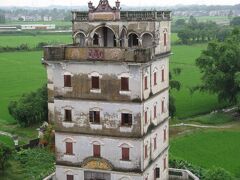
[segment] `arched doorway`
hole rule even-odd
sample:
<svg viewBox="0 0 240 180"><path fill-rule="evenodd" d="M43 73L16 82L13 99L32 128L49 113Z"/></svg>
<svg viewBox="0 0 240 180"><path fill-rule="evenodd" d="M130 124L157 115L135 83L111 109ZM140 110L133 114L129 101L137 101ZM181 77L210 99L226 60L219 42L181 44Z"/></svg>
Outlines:
<svg viewBox="0 0 240 180"><path fill-rule="evenodd" d="M84 47L85 46L85 42L86 38L84 34L82 33L78 33L77 35L76 33L75 39L75 43L79 45L80 47Z"/></svg>
<svg viewBox="0 0 240 180"><path fill-rule="evenodd" d="M104 27L100 27L96 29L93 33L93 44L94 46L105 47L116 47L117 43L116 42L116 38L115 34L110 28L103 26Z"/></svg>
<svg viewBox="0 0 240 180"><path fill-rule="evenodd" d="M128 47L138 47L139 46L138 35L134 33L130 33L132 34L129 34L128 39Z"/></svg>
<svg viewBox="0 0 240 180"><path fill-rule="evenodd" d="M126 45L127 33L125 29L123 29L120 36L120 47L124 48L124 47L128 46Z"/></svg>

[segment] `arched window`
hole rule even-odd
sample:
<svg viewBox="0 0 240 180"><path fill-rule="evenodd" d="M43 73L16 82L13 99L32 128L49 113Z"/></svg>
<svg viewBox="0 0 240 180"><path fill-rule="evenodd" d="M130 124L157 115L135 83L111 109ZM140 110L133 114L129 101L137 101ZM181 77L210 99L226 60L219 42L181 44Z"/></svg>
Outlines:
<svg viewBox="0 0 240 180"><path fill-rule="evenodd" d="M125 47L125 43L127 36L126 30L124 28L121 33L120 40L120 47Z"/></svg>
<svg viewBox="0 0 240 180"><path fill-rule="evenodd" d="M78 33L75 38L75 43L79 45L80 47L84 47L85 45L85 41L86 39L84 34L82 33Z"/></svg>
<svg viewBox="0 0 240 180"><path fill-rule="evenodd" d="M137 34L133 33L131 33L128 38L128 46L131 47L137 47L139 45L138 38Z"/></svg>
<svg viewBox="0 0 240 180"><path fill-rule="evenodd" d="M145 33L144 35L143 33L142 40L142 45L144 48L151 47L153 44L153 36L149 33Z"/></svg>

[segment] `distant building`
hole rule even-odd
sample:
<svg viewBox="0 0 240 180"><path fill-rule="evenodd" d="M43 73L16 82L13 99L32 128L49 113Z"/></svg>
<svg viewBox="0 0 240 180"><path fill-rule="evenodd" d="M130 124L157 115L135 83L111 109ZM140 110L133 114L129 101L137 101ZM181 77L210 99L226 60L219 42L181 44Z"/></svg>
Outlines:
<svg viewBox="0 0 240 180"><path fill-rule="evenodd" d="M39 24L28 24L24 25L21 25L21 30L53 30L57 27L53 24L47 25Z"/></svg>
<svg viewBox="0 0 240 180"><path fill-rule="evenodd" d="M44 16L43 19L43 21L48 22L48 21L52 21L52 17L50 16Z"/></svg>
<svg viewBox="0 0 240 180"><path fill-rule="evenodd" d="M169 118L169 59L171 48L171 16L170 11L120 11L120 2L116 1L116 7L111 8L107 0L100 0L99 5L95 8L90 1L88 12L73 12L73 45L45 46L43 62L47 68L49 97L48 101L49 113L49 120L55 122L56 164L56 180L168 180Z"/></svg>

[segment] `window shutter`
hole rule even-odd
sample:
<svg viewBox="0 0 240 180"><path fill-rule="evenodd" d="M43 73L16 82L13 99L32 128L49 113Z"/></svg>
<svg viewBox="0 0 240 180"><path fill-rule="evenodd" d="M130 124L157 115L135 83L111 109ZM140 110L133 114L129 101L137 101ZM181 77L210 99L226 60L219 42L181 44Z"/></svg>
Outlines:
<svg viewBox="0 0 240 180"><path fill-rule="evenodd" d="M145 116L144 114L145 120L145 124L147 124L148 119L147 115L147 111L145 111Z"/></svg>
<svg viewBox="0 0 240 180"><path fill-rule="evenodd" d="M166 156L163 161L164 161L164 171L167 167L167 165Z"/></svg>
<svg viewBox="0 0 240 180"><path fill-rule="evenodd" d="M157 148L157 137L155 137L154 140L154 150L158 149Z"/></svg>
<svg viewBox="0 0 240 180"><path fill-rule="evenodd" d="M73 153L73 146L72 142L66 142L66 154L72 155Z"/></svg>
<svg viewBox="0 0 240 180"><path fill-rule="evenodd" d="M100 145L93 145L93 156L96 157L100 157Z"/></svg>
<svg viewBox="0 0 240 180"><path fill-rule="evenodd" d="M101 112L97 111L95 113L95 123L100 123L100 113Z"/></svg>
<svg viewBox="0 0 240 180"><path fill-rule="evenodd" d="M161 112L164 113L164 102L163 99L161 105L163 106L161 108Z"/></svg>
<svg viewBox="0 0 240 180"><path fill-rule="evenodd" d="M122 160L129 160L129 148L122 148Z"/></svg>
<svg viewBox="0 0 240 180"><path fill-rule="evenodd" d="M158 117L157 116L156 109L156 104L154 107L154 118Z"/></svg>
<svg viewBox="0 0 240 180"><path fill-rule="evenodd" d="M145 90L148 89L147 79L147 75L144 79L144 84Z"/></svg>
<svg viewBox="0 0 240 180"><path fill-rule="evenodd" d="M162 81L163 83L165 79L164 74L164 69L162 69Z"/></svg>
<svg viewBox="0 0 240 180"><path fill-rule="evenodd" d="M157 85L157 74L158 73L154 72L154 85Z"/></svg>
<svg viewBox="0 0 240 180"><path fill-rule="evenodd" d="M168 45L167 44L167 35L168 34L164 33L164 46Z"/></svg>
<svg viewBox="0 0 240 180"><path fill-rule="evenodd" d="M93 75L92 80L92 88L95 89L99 89L99 77L94 77Z"/></svg>
<svg viewBox="0 0 240 180"><path fill-rule="evenodd" d="M93 122L94 117L94 113L95 112L91 111L89 113L89 121L92 122Z"/></svg>
<svg viewBox="0 0 240 180"><path fill-rule="evenodd" d="M130 90L129 89L129 78L122 77L121 80L121 90L126 91Z"/></svg>
<svg viewBox="0 0 240 180"><path fill-rule="evenodd" d="M67 180L74 180L74 176L72 175L67 175Z"/></svg>
<svg viewBox="0 0 240 180"><path fill-rule="evenodd" d="M64 87L71 87L71 75L64 75Z"/></svg>
<svg viewBox="0 0 240 180"><path fill-rule="evenodd" d="M167 137L166 129L164 129L164 141L166 141Z"/></svg>
<svg viewBox="0 0 240 180"><path fill-rule="evenodd" d="M147 153L148 149L147 151L147 145L145 145L145 160L148 156L148 151Z"/></svg>
<svg viewBox="0 0 240 180"><path fill-rule="evenodd" d="M128 125L131 126L132 124L132 114L128 114Z"/></svg>

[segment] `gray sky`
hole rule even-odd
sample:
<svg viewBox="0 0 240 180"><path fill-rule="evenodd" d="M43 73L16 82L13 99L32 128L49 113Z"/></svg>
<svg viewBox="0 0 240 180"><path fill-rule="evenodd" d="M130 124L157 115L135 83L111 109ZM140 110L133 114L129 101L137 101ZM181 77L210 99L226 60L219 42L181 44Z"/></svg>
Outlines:
<svg viewBox="0 0 240 180"><path fill-rule="evenodd" d="M188 5L192 4L196 4L217 5L232 5L240 3L240 0L120 0L122 4L130 6L152 6L156 5L161 6L168 6L180 4ZM63 5L72 6L87 5L87 4L89 0L0 0L0 7L3 6L27 6L42 7L52 5ZM92 0L95 6L98 4L99 0ZM115 0L109 0L109 1L111 5L115 4Z"/></svg>

